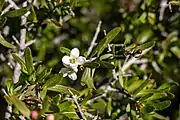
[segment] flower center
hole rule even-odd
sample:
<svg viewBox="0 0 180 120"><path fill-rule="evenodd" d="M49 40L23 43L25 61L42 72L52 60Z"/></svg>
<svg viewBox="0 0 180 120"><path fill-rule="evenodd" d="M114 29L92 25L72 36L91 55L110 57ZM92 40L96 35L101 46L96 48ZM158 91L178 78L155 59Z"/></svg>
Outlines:
<svg viewBox="0 0 180 120"><path fill-rule="evenodd" d="M70 59L70 63L75 64L76 63L76 59L75 58L71 58L73 59Z"/></svg>

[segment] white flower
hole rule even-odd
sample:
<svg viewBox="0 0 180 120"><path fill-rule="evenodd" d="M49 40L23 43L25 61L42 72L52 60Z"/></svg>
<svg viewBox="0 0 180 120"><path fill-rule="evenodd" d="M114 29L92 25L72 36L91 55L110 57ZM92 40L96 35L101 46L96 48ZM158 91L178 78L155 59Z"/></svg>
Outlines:
<svg viewBox="0 0 180 120"><path fill-rule="evenodd" d="M60 71L60 73L63 73L63 77L64 77L68 76L70 79L75 80L77 79L77 76L75 71L69 68L62 68Z"/></svg>
<svg viewBox="0 0 180 120"><path fill-rule="evenodd" d="M65 66L68 67L72 68L76 73L78 71L77 67L79 66L77 65L81 65L85 63L86 62L86 58L78 55L81 53L79 53L79 49L77 48L75 48L71 50L70 55L71 56L65 55L62 59L62 61Z"/></svg>

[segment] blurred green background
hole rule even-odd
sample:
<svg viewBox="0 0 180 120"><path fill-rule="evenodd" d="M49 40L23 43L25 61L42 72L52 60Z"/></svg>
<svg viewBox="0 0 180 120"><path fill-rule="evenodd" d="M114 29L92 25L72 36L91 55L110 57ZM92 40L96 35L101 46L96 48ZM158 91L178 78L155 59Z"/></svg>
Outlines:
<svg viewBox="0 0 180 120"><path fill-rule="evenodd" d="M63 16L63 20L68 19L60 27L52 23L46 24L38 25L29 31L27 35L27 40L36 39L36 41L31 47L35 61L43 61L41 62L47 66L45 67L53 68L53 72L56 73L63 67L61 60L64 54L60 51L60 47L66 47L70 49L75 47L79 48L82 54L87 51L96 30L99 21L101 20L102 22L101 30L97 40L97 42L104 37L103 29L104 30L108 31L115 27L120 26L122 30L116 39L111 43L122 44L126 41L129 45L133 43L140 44L151 40L155 40L156 44L151 51L145 54L144 58L148 59L148 63L143 70L140 68L144 66L134 65L131 68L133 72L132 73L142 78L146 75L152 73L152 78L155 79L157 86L161 85L162 83L176 81L174 82L180 83L180 33L179 35L180 27L180 14L179 7L174 5L172 7L172 13L167 6L162 6L169 1L163 0L98 0L80 1L79 4L72 6L72 9L75 14L75 16L71 18L65 15ZM8 55L12 51L0 45L0 52L1 56L0 63L0 80L2 81L8 77L13 76L13 72L8 65L7 62L9 58ZM173 99L170 107L162 111L159 111L159 113L170 118L170 120L174 120L179 119L179 114L180 106L179 95L180 89L177 88L172 91L175 93L175 99ZM20 22L19 18L12 18L7 20L6 24L10 27L8 36L5 35L5 28L1 28L1 33L8 38L7 41L13 42L12 35L19 37L19 32L20 28L19 23ZM58 19L57 15L50 14L53 18ZM99 74L103 76L102 70L98 70ZM41 13L41 11L36 8L34 8L35 11ZM23 1L17 1L18 5ZM6 57L3 59L2 55ZM36 16L40 18L42 16ZM44 13L42 8L42 13ZM28 19L31 21L31 18Z"/></svg>

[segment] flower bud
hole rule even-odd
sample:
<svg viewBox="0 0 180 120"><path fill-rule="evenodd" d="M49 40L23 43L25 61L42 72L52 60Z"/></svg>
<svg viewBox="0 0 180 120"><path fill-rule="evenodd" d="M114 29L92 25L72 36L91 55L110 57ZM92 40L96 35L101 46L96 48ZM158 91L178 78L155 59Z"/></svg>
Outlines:
<svg viewBox="0 0 180 120"><path fill-rule="evenodd" d="M54 120L54 115L50 114L48 115L46 120Z"/></svg>
<svg viewBox="0 0 180 120"><path fill-rule="evenodd" d="M31 119L33 120L37 120L38 118L38 112L36 110L32 110L34 111L31 111Z"/></svg>

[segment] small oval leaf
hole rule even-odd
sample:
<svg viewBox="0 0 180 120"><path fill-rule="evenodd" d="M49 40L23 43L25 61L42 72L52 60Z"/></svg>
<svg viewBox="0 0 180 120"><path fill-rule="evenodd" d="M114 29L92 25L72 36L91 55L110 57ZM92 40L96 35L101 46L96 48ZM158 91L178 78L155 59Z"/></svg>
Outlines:
<svg viewBox="0 0 180 120"><path fill-rule="evenodd" d="M0 37L0 44L1 44L6 47L10 48L14 48L12 49L16 48L16 47L5 40L1 34Z"/></svg>
<svg viewBox="0 0 180 120"><path fill-rule="evenodd" d="M114 65L108 62L103 61L99 61L97 62L101 65L100 66L111 69L114 69L116 67Z"/></svg>
<svg viewBox="0 0 180 120"><path fill-rule="evenodd" d="M23 9L19 9L7 12L8 13L4 14L4 16L9 17L11 18L20 16L25 14L28 10L25 8L21 8Z"/></svg>
<svg viewBox="0 0 180 120"><path fill-rule="evenodd" d="M60 47L60 51L63 53L67 53L65 54L70 55L70 49L69 49L65 47Z"/></svg>
<svg viewBox="0 0 180 120"><path fill-rule="evenodd" d="M99 63L95 62L87 62L82 65L85 67L93 68L97 68L101 65Z"/></svg>

